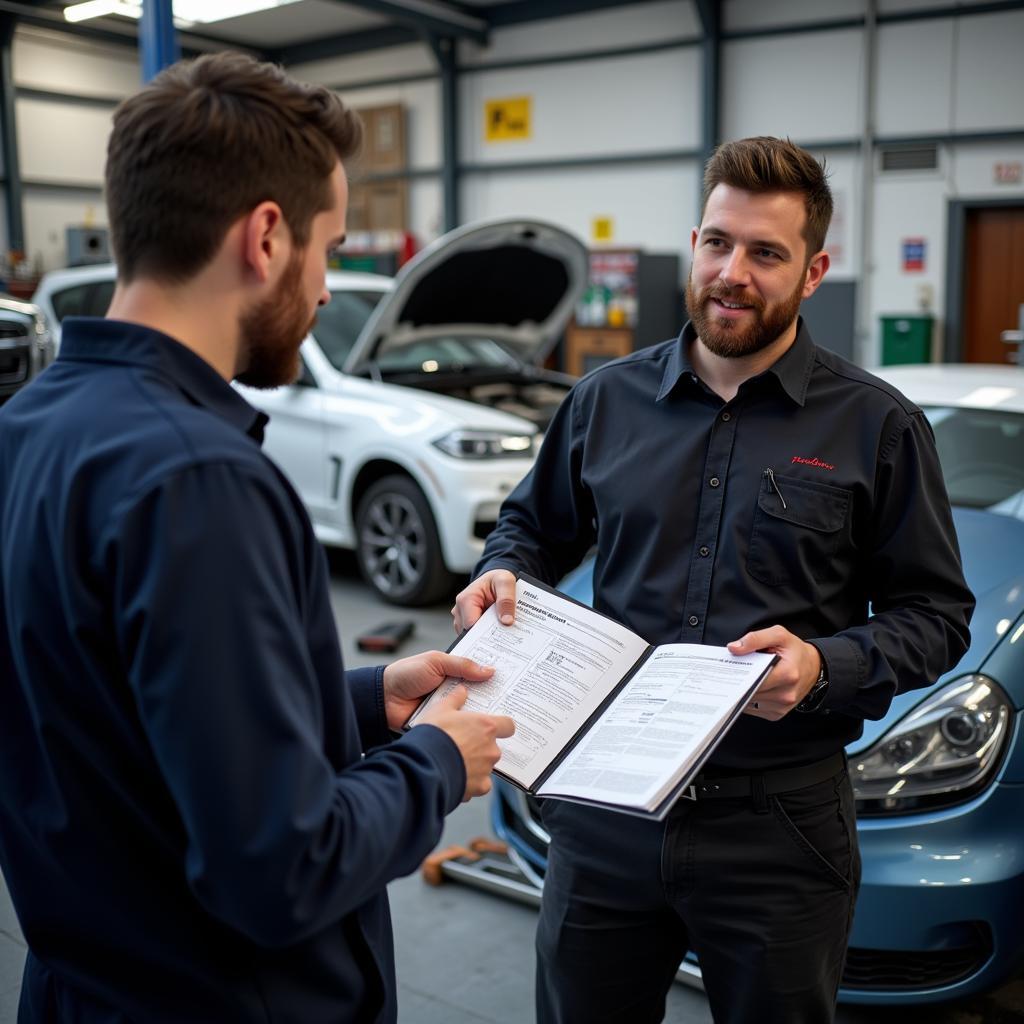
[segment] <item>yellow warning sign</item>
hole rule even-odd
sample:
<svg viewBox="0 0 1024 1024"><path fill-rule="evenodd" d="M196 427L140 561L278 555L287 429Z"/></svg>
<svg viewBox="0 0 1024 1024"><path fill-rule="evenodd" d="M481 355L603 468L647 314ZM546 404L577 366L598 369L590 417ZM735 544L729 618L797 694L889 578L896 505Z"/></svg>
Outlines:
<svg viewBox="0 0 1024 1024"><path fill-rule="evenodd" d="M592 240L595 242L611 242L614 238L614 221L612 217L603 216L592 218Z"/></svg>
<svg viewBox="0 0 1024 1024"><path fill-rule="evenodd" d="M485 138L487 142L530 139L531 135L531 97L523 96L485 101Z"/></svg>

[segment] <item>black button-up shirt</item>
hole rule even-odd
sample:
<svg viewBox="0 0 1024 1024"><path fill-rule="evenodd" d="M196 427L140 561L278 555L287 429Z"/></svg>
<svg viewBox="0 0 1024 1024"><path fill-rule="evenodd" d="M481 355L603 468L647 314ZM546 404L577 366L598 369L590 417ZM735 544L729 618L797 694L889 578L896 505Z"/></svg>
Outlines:
<svg viewBox="0 0 1024 1024"><path fill-rule="evenodd" d="M743 715L716 751L714 765L742 770L813 762L859 736L863 718L882 717L896 692L928 685L957 662L966 649L973 598L964 581L951 514L929 424L921 411L892 387L815 344L801 322L795 343L771 368L744 383L727 404L698 378L687 356L695 335L689 324L678 338L602 366L578 383L553 420L534 468L506 501L476 573L499 567L523 570L553 585L595 545L594 605L653 643L687 642L723 645L754 629L780 624L821 650L831 682L822 714L791 713L777 723Z"/></svg>
<svg viewBox="0 0 1024 1024"><path fill-rule="evenodd" d="M384 884L415 869L440 836L444 813L460 802L465 783L461 757L449 737L429 726L389 744L380 669L343 673L323 554L295 491L259 448L265 419L194 353L169 338L137 325L86 319L66 321L59 360L0 411L0 863L30 949L22 997L24 1021L268 1022L393 1021L396 1017L391 936Z"/></svg>

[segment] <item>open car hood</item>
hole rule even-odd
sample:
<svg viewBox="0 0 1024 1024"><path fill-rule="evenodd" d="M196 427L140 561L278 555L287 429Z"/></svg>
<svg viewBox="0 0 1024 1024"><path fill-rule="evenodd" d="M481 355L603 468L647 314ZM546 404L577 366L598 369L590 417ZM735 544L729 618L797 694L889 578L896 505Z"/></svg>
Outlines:
<svg viewBox="0 0 1024 1024"><path fill-rule="evenodd" d="M588 280L588 252L580 240L562 228L546 222L521 218L473 223L443 235L400 269L391 292L384 296L360 334L346 362L345 372L356 373L375 362L383 352L435 337L491 338L525 363L539 363L556 344Z"/></svg>

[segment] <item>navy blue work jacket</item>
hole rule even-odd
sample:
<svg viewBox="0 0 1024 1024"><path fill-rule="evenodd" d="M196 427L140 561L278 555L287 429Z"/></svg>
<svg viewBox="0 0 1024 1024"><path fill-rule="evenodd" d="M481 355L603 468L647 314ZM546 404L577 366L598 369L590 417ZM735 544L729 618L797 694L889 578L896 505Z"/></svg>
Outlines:
<svg viewBox="0 0 1024 1024"><path fill-rule="evenodd" d="M381 668L345 674L329 599L326 562L295 491L260 448L265 419L200 358L172 339L137 325L97 319L70 319L58 361L0 411L0 864L29 947L20 1021L136 1022L385 1022L396 1018L393 953L385 883L414 869L440 837L443 819L465 792L464 768L454 742L436 727L417 728L391 743L384 712Z"/></svg>

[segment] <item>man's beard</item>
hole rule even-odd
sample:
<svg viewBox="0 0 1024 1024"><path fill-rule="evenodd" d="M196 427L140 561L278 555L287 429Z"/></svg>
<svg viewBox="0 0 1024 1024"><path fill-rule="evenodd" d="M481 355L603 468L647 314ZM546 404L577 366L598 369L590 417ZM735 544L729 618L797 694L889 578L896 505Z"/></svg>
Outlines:
<svg viewBox="0 0 1024 1024"><path fill-rule="evenodd" d="M724 358L738 358L751 355L771 345L796 319L801 303L804 284L802 279L787 299L768 305L759 297L746 295L742 290L730 289L718 283L707 286L697 293L693 290L692 269L686 285L686 306L699 338L710 352ZM750 307L750 323L745 326L736 321L717 316L711 304L713 298Z"/></svg>
<svg viewBox="0 0 1024 1024"><path fill-rule="evenodd" d="M240 350L248 356L246 368L235 377L239 382L252 387L266 389L292 383L299 377L301 366L299 349L304 338L315 322L315 316L310 318L302 287L303 257L301 251L295 251L273 294L243 314L240 323Z"/></svg>

